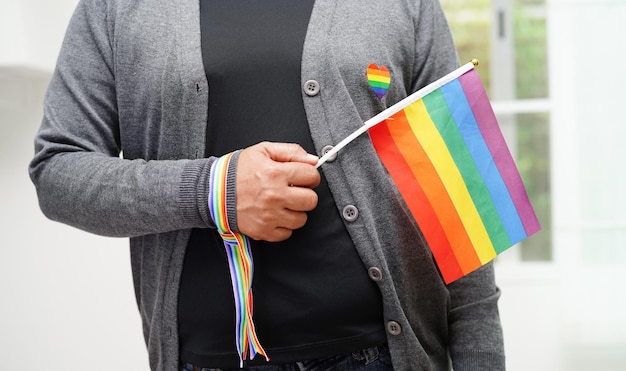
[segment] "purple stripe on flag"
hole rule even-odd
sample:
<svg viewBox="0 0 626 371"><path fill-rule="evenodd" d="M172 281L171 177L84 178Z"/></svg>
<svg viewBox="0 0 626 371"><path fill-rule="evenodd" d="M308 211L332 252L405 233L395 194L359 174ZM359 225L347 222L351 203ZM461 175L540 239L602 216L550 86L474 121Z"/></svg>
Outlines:
<svg viewBox="0 0 626 371"><path fill-rule="evenodd" d="M481 132L491 153L497 167L508 189L528 236L536 232L541 228L535 214L527 195L523 182L500 130L494 113L487 97L478 73L473 69L459 77L459 81L462 86L471 108L476 118Z"/></svg>

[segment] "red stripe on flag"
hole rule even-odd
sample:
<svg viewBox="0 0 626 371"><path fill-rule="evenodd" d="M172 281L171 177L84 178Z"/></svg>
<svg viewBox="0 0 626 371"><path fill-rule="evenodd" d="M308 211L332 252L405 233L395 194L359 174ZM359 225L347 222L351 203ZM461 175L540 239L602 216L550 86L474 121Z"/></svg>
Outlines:
<svg viewBox="0 0 626 371"><path fill-rule="evenodd" d="M392 125L395 129L399 127L411 133L406 117L402 111L392 117L393 120L380 123L369 130L370 136L377 152L399 190L402 196L423 233L436 260L442 275L446 283L461 277L470 270L467 266L461 267L455 253L435 211L398 146L392 135L388 125ZM474 253L473 259L465 259L465 261L473 261L473 265L480 266L480 262ZM411 146L421 147L414 137Z"/></svg>

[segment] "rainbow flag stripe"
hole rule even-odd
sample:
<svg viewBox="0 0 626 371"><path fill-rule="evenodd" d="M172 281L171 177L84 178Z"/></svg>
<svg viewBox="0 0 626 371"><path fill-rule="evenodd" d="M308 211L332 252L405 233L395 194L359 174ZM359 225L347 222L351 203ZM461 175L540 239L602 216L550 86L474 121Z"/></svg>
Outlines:
<svg viewBox="0 0 626 371"><path fill-rule="evenodd" d="M520 175L499 128L497 121L477 72L472 68L410 103L370 128L369 132L373 145L425 237L445 281L449 283L473 271L492 260L495 256L539 230L540 226L529 200Z"/></svg>

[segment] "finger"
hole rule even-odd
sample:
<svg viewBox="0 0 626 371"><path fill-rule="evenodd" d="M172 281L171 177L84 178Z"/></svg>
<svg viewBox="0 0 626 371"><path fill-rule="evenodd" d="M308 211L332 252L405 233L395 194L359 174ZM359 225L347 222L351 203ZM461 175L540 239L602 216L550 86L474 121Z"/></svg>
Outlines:
<svg viewBox="0 0 626 371"><path fill-rule="evenodd" d="M276 228L284 228L289 230L293 230L301 228L305 225L308 218L306 212L299 212L288 210L284 210L283 215L278 224Z"/></svg>
<svg viewBox="0 0 626 371"><path fill-rule="evenodd" d="M318 195L312 190L308 188L297 187L289 187L285 192L284 207L289 210L297 212L311 211L317 206L318 200Z"/></svg>
<svg viewBox="0 0 626 371"><path fill-rule="evenodd" d="M320 173L313 165L291 162L287 163L281 163L280 168L285 174L286 180L288 185L304 187L310 188L314 188L318 186L320 182Z"/></svg>
<svg viewBox="0 0 626 371"><path fill-rule="evenodd" d="M304 226L308 217L305 212L297 212L284 209L276 215L278 218L274 227L269 228L266 224L252 230L247 235L253 239L274 242L285 240L291 236L293 230L298 229Z"/></svg>
<svg viewBox="0 0 626 371"><path fill-rule="evenodd" d="M313 165L317 164L318 157L308 153L299 145L294 143L281 143L265 142L260 144L272 160L279 162L301 162Z"/></svg>
<svg viewBox="0 0 626 371"><path fill-rule="evenodd" d="M279 227L273 230L265 235L261 238L257 238L260 240L264 240L270 242L280 242L285 240L289 238L293 234L293 230L285 228Z"/></svg>

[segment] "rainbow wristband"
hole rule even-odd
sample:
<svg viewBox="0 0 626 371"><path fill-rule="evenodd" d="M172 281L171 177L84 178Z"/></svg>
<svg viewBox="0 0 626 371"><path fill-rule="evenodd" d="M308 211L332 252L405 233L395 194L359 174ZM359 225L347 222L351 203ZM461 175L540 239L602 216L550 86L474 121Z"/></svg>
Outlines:
<svg viewBox="0 0 626 371"><path fill-rule="evenodd" d="M226 204L226 186L228 170L233 153L229 153L217 159L211 166L210 180L210 188L208 202L210 213L218 231L224 242L228 258L235 305L236 324L235 337L237 349L240 360L240 367L243 367L243 362L249 356L250 361L258 354L262 355L269 361L268 357L258 339L252 317L253 305L252 291L253 261L250 242L247 236L231 230L228 222Z"/></svg>

